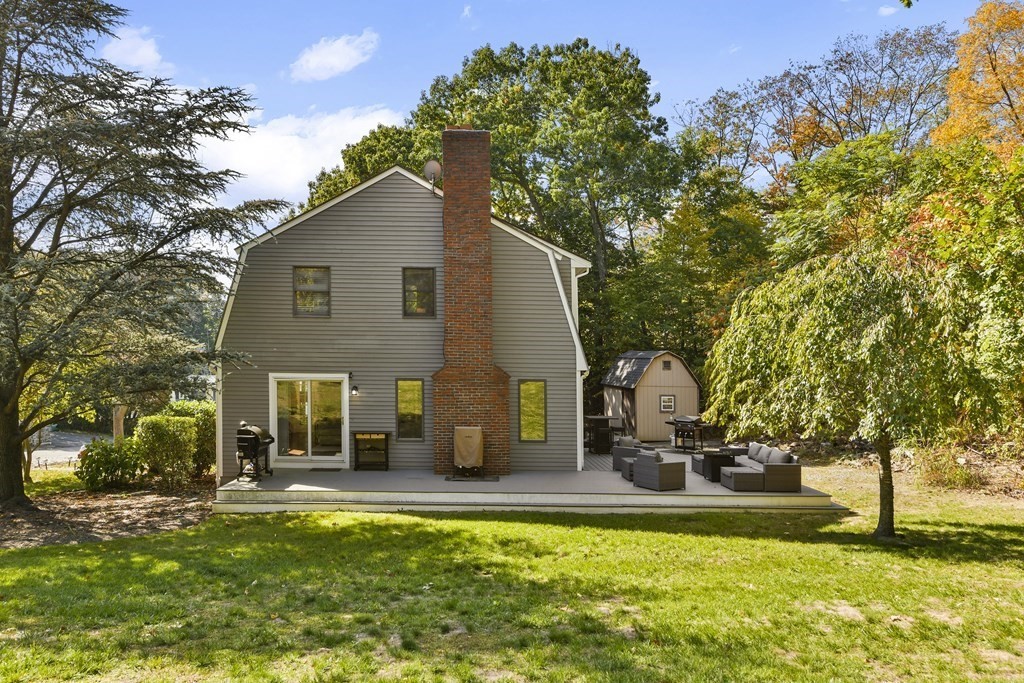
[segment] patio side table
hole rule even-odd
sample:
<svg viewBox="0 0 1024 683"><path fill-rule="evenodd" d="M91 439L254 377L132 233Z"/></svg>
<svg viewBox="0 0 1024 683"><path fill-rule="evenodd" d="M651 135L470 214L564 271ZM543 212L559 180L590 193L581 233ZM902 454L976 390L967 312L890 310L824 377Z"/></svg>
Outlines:
<svg viewBox="0 0 1024 683"><path fill-rule="evenodd" d="M708 481L717 483L721 481L721 475L720 471L722 467L735 467L735 456L727 452L706 452L702 455L704 456L703 475Z"/></svg>
<svg viewBox="0 0 1024 683"><path fill-rule="evenodd" d="M632 482L634 478L633 473L633 468L636 458L634 457L626 457L621 459L622 466L621 471L622 478Z"/></svg>

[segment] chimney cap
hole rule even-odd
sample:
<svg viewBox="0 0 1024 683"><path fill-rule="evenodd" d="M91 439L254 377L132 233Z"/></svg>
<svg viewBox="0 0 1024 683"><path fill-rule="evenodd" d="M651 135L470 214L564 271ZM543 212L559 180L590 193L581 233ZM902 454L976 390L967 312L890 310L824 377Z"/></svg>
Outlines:
<svg viewBox="0 0 1024 683"><path fill-rule="evenodd" d="M446 130L474 130L471 124L446 124Z"/></svg>

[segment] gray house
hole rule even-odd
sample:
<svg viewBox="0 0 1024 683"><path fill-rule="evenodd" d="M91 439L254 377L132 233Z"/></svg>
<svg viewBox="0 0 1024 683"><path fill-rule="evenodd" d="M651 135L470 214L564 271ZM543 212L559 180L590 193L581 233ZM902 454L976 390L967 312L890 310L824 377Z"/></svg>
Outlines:
<svg viewBox="0 0 1024 683"><path fill-rule="evenodd" d="M589 262L492 216L490 208L489 132L452 128L443 132L445 193L415 174L397 166L241 246L237 268L218 335L217 347L249 353L249 364L225 365L218 370L218 481L224 483L237 474L235 430L241 420L269 429L276 441L270 449L273 469L344 469L352 467L355 433L388 434L391 469L430 469L439 474L452 472L454 427L482 427L485 471L499 474L519 470L582 470L582 376L587 367L578 332L578 278L589 272Z"/></svg>

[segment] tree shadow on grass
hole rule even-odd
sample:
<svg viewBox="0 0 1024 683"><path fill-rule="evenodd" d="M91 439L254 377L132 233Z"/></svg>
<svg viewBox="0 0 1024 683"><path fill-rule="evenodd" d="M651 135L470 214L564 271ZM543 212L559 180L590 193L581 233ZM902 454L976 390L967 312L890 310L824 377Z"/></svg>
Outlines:
<svg viewBox="0 0 1024 683"><path fill-rule="evenodd" d="M555 525L582 530L628 530L707 537L767 539L785 542L835 545L855 550L958 563L1024 562L1024 526L1012 524L912 519L898 525L899 538L892 541L878 541L865 532L849 530L838 524L835 513L803 513L797 514L742 512L706 512L678 515L591 515L575 513L458 513L447 516L469 521L505 521ZM414 517L437 518L433 513L407 513Z"/></svg>
<svg viewBox="0 0 1024 683"><path fill-rule="evenodd" d="M178 667L180 673L226 672L233 678L291 677L289 664L324 680L372 677L387 668L408 667L414 677L486 678L505 669L527 678L559 677L592 680L664 680L664 670L637 663L636 647L658 649L664 642L653 640L631 612L591 610L593 601L642 598L640 587L604 586L587 576L547 581L530 570L531 559L552 551L524 536L502 536L439 524L426 517L385 515L263 515L215 519L183 532L87 545L41 548L0 554L0 613L8 637L0 642L0 678L68 678L86 673L126 676L119 668ZM756 668L754 652L747 658L738 643L720 643L737 660ZM699 678L728 679L712 659ZM701 642L704 651L715 650L714 642ZM701 668L698 658L686 665Z"/></svg>

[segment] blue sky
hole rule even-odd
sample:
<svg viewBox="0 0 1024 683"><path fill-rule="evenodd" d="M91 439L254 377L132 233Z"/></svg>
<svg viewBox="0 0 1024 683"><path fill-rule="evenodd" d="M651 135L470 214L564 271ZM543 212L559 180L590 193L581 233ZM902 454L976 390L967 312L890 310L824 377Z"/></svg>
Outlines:
<svg viewBox="0 0 1024 683"><path fill-rule="evenodd" d="M151 74L164 75L185 86L222 85L242 86L252 92L261 111L253 118L254 134L207 147L203 159L212 167L231 167L248 175L227 196L228 203L256 197L277 197L298 202L306 196L306 183L321 167L337 165L342 145L357 140L379 122L398 123L414 105L436 75L457 73L464 57L486 42L498 47L513 41L523 44L566 42L583 35L597 46L625 45L636 51L662 97L659 113L670 117L674 104L709 96L715 89L783 70L789 61L814 60L827 51L837 37L853 32L873 35L883 30L941 22L958 31L978 6L977 0L918 0L909 11L896 0L718 0L662 2L560 2L553 0L378 2L335 0L248 1L234 0L139 0L121 3L131 12L117 40L97 45L111 61Z"/></svg>

